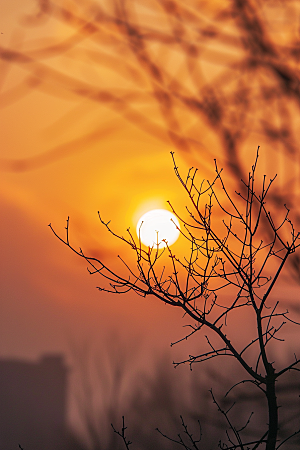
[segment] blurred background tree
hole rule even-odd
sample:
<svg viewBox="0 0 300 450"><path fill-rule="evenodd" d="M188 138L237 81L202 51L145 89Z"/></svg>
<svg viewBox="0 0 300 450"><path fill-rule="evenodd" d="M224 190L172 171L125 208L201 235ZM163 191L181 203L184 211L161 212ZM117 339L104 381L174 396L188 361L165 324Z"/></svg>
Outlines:
<svg viewBox="0 0 300 450"><path fill-rule="evenodd" d="M0 49L3 81L11 65L16 64L26 70L18 85L2 94L2 106L8 105L36 89L54 96L64 97L75 103L77 119L84 121L95 104L110 109L145 133L160 140L170 147L179 149L190 165L200 166L208 176L212 174L211 163L216 156L220 165L227 164L234 184L245 178L250 161L249 154L258 145L262 147L261 167L278 173L281 187L273 193L272 201L276 205L286 201L288 195L289 206L298 208L300 188L299 152L300 108L299 61L299 2L291 0L231 0L210 2L193 0L187 3L181 0L114 1L38 0L36 13L22 18L22 26L44 30L45 38ZM43 165L77 151L93 141L99 142L115 129L113 124L105 124L100 120L93 123L89 133L64 145L33 157L21 160L2 160L2 167L11 170L25 170ZM295 278L299 278L299 258L295 255L291 260ZM296 224L300 220L297 213Z"/></svg>

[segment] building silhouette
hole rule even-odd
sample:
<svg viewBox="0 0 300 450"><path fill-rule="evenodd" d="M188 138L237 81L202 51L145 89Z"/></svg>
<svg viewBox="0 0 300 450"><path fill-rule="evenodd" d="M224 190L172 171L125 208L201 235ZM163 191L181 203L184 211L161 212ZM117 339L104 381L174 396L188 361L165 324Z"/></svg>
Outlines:
<svg viewBox="0 0 300 450"><path fill-rule="evenodd" d="M63 450L66 428L66 396L68 376L68 370L65 364L63 355L43 355L37 363L11 359L0 359L0 450L19 450L19 445L25 450Z"/></svg>

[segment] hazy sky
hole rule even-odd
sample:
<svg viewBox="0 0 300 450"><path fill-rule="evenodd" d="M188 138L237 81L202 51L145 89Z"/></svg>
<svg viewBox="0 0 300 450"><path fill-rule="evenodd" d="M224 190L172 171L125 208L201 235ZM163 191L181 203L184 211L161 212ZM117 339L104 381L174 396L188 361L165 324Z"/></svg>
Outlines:
<svg viewBox="0 0 300 450"><path fill-rule="evenodd" d="M9 64L5 61L0 69L0 120L1 124L0 197L1 218L0 223L1 249L0 267L1 289L0 338L0 357L38 358L44 352L70 352L70 347L87 343L97 351L110 333L118 333L121 340L133 342L142 340L144 357L155 350L167 348L170 342L182 336L181 313L154 300L137 298L131 294L125 297L111 296L98 292L95 288L100 282L87 274L85 262L76 257L54 237L47 225L51 222L57 233L63 235L67 216L70 216L70 238L74 244L114 265L118 253L128 255L128 250L109 235L99 221L97 214L98 210L118 233L125 234L128 227L134 230L138 218L149 209L166 207L169 199L179 210L184 211L185 195L173 171L170 151L176 150L176 158L183 173L197 161L199 165L200 178L212 173L213 157L202 160L195 150L189 153L175 149L166 132L162 132L162 120L155 106L147 104L148 82L139 77L133 65L116 67L113 55L106 51L98 57L103 64L98 64L96 43L86 38L77 47L57 52L50 47L72 38L75 29L54 18L35 23L27 18L36 11L35 0L2 0L0 7L0 45L28 55L32 59L24 64ZM199 124L182 113L179 122L181 128L191 130L192 139L198 132L203 138L202 146L225 161L206 122ZM253 149L252 155L243 147L243 157L251 159L259 142L254 131L246 144ZM134 119L134 111L142 112L145 117L153 119L153 132L148 132L142 118ZM141 107L132 111L127 108L126 90L129 100L138 94ZM95 91L82 95L87 85L100 87L103 102L95 100ZM123 102L105 104L105 93L112 92L123 98ZM273 167L275 159L264 156L264 167ZM104 43L109 48L110 38L116 47L113 28ZM173 62L174 76L181 73L175 58ZM291 294L294 299L299 291L295 287ZM131 91L135 80L138 87L136 92ZM164 53L156 53L163 62ZM211 73L219 71L211 66ZM285 159L285 173L289 167ZM283 161L280 153L276 160ZM57 1L61 5L69 3Z"/></svg>
<svg viewBox="0 0 300 450"><path fill-rule="evenodd" d="M111 110L87 99L79 99L56 91L50 86L40 90L31 86L28 72L19 66L4 66L1 90L1 171L0 183L1 221L1 282L0 357L11 357L37 359L44 353L64 352L74 372L77 363L73 353L87 347L94 356L110 351L109 342L117 335L122 343L138 356L137 367L152 367L152 355L169 350L169 344L183 335L181 313L154 300L137 298L131 294L124 297L112 296L96 291L100 281L88 275L85 262L76 257L55 238L47 225L51 222L56 231L63 235L67 216L70 216L71 240L89 253L100 255L110 264L114 265L118 254L128 255L128 249L109 236L99 222L97 211L120 233L125 234L128 226L134 230L138 219L148 209L166 207L166 201L170 200L182 208L184 201L184 194L173 172L170 153L172 146L149 136ZM40 39L47 31L54 41L61 31L55 29L58 23L44 24L36 28L24 26L24 13L34 11L34 2L2 2L1 24L3 31L3 45L17 49L39 48L49 43ZM82 67L75 62L71 75L95 78L92 69ZM51 58L41 62L64 71L65 65ZM185 171L188 166L178 153L178 160ZM11 166L11 160L22 160L19 167ZM102 78L107 79L108 75L106 71Z"/></svg>

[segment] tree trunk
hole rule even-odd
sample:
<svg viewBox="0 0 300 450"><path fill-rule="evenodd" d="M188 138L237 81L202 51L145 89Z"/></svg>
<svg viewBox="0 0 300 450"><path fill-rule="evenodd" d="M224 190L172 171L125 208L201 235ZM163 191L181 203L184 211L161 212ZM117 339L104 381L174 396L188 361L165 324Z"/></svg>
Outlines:
<svg viewBox="0 0 300 450"><path fill-rule="evenodd" d="M270 364L268 372L266 379L266 394L268 402L269 422L269 430L266 447L266 450L275 450L276 446L276 442L278 429L278 410L276 394L275 389L275 381L274 370L271 364Z"/></svg>

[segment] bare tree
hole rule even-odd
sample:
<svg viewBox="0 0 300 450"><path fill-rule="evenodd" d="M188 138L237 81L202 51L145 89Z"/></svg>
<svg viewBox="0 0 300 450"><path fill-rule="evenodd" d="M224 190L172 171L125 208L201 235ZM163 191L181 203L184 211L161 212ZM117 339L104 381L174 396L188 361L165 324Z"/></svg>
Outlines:
<svg viewBox="0 0 300 450"><path fill-rule="evenodd" d="M189 325L190 331L182 340L202 331L206 330L207 351L174 364L193 364L219 357L232 358L246 371L248 378L236 383L231 390L243 383L252 383L264 396L267 404L268 420L264 433L251 442L243 440L243 431L250 422L252 413L244 425L238 429L231 421L229 411L222 408L211 391L213 401L228 423L227 437L229 445L220 443L220 449L256 449L265 443L266 450L280 449L289 439L298 434L298 430L279 442L278 437L278 410L276 390L276 382L288 372L300 370L297 366L300 360L295 354L295 360L283 368L277 368L269 355L275 343L282 340L278 333L286 323L300 325L290 318L287 311L279 311L279 301L275 301L271 295L275 285L288 259L300 245L300 233L295 231L293 224L289 217L289 210L285 205L285 211L281 219L272 215L265 204L274 178L267 182L264 175L260 189L256 188L255 174L258 160L258 149L256 159L241 194L237 192L235 198L229 194L223 182L222 173L215 162L215 179L211 182L196 183L196 170L191 168L185 180L181 177L173 155L174 169L177 177L187 194L190 204L187 208L190 220L185 220L170 206L183 225L181 235L186 241L189 254L183 258L176 257L167 243L165 249L159 250L159 244L145 249L140 240L135 238L129 229L127 238L116 235L98 213L101 222L107 230L131 248L136 258L136 268L132 267L121 259L128 274L117 273L103 262L71 246L69 239L69 217L66 229L66 238L61 237L50 227L56 236L74 252L88 262L90 274L97 274L107 281L98 290L120 294L131 291L144 297L152 295L167 304L181 309L193 321ZM254 324L255 333L245 345L233 331L238 316L243 310L247 310L247 326ZM270 239L262 241L260 227L268 227ZM214 218L218 208L224 219L219 223ZM193 440L192 444L196 449L198 440ZM188 431L183 420L184 431L188 436Z"/></svg>

